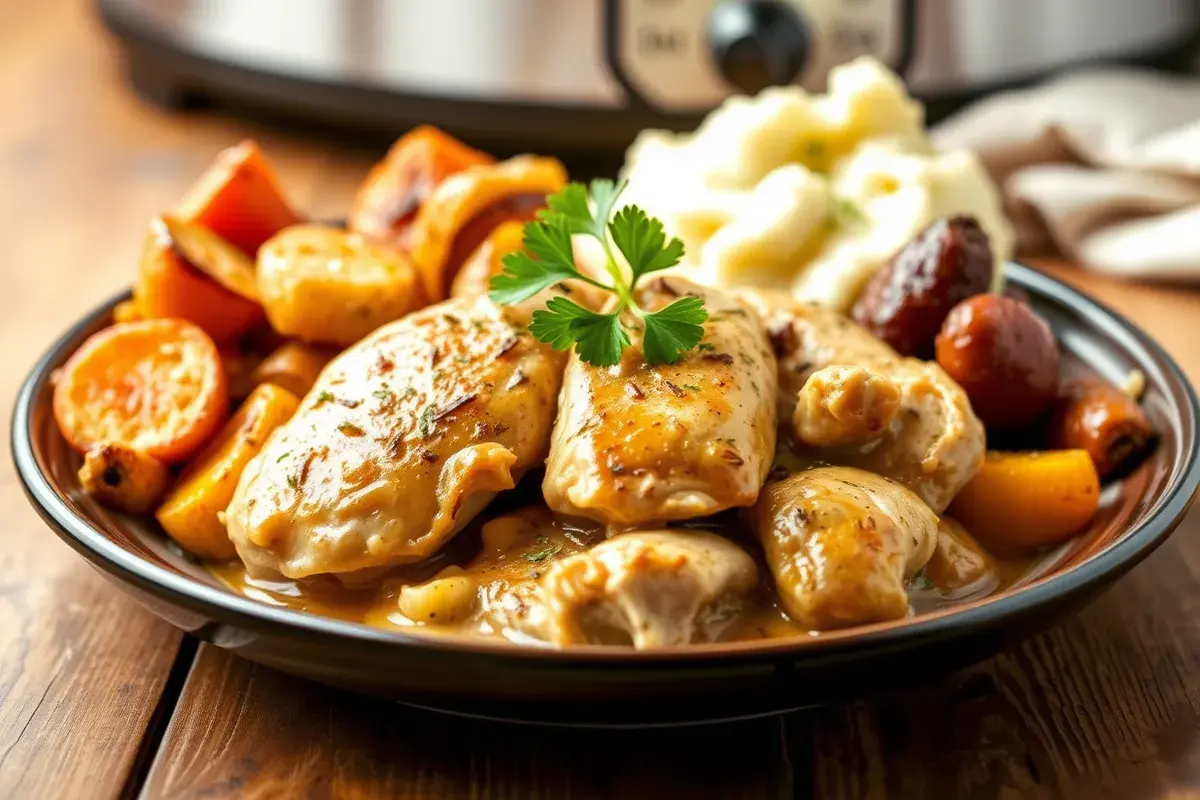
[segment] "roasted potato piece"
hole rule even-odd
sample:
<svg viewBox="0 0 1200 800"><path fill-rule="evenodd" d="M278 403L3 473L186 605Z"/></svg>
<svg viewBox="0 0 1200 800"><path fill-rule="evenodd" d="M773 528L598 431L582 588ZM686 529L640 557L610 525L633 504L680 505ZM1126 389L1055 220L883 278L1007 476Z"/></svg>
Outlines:
<svg viewBox="0 0 1200 800"><path fill-rule="evenodd" d="M167 533L183 548L204 558L229 559L236 554L220 515L229 504L242 471L253 456L259 452L271 432L291 417L300 401L285 389L264 383L253 391L215 440L189 465L156 513L157 519Z"/></svg>
<svg viewBox="0 0 1200 800"><path fill-rule="evenodd" d="M270 324L280 333L307 341L348 346L382 325L399 318L423 305L424 301L417 275L408 257L397 251L370 241L361 235L326 226L300 225L283 231L262 246L258 260L258 286Z"/></svg>
<svg viewBox="0 0 1200 800"><path fill-rule="evenodd" d="M165 491L170 480L170 470L159 461L127 445L116 442L102 442L88 451L78 475L82 488L105 505L119 510L137 514L146 513L154 508Z"/></svg>
<svg viewBox="0 0 1200 800"><path fill-rule="evenodd" d="M1089 455L1084 449L1021 453L989 452L981 468L959 493L950 507L950 513L994 553L1015 553L1058 543L1070 537L1091 520L1099 506L1099 476Z"/></svg>
<svg viewBox="0 0 1200 800"><path fill-rule="evenodd" d="M257 301L257 290L253 264L238 250L209 231L163 216L152 221L141 255L134 297L140 316L150 319L177 318L187 320L201 328L216 342L223 345L234 341L264 322L263 310Z"/></svg>
<svg viewBox="0 0 1200 800"><path fill-rule="evenodd" d="M518 156L493 165L477 165L452 175L439 184L421 206L411 230L412 257L419 271L426 294L431 301L445 299L449 287L462 264L498 225L509 220L527 221L543 206L545 195L561 190L566 182L566 171L556 159L527 156Z"/></svg>
<svg viewBox="0 0 1200 800"><path fill-rule="evenodd" d="M1028 306L1015 299L996 294L982 294L963 301L951 311L936 339L937 362L967 393L974 411L986 425L1001 428L1018 428L1034 422L1048 407L1055 396L1058 380L1060 356L1057 342L1049 325Z"/></svg>
<svg viewBox="0 0 1200 800"><path fill-rule="evenodd" d="M935 221L913 239L882 269L872 278L853 307L853 319L903 355L932 356L934 339L948 313L960 301L988 290L993 281L994 261L988 237L975 219L967 215Z"/></svg>
<svg viewBox="0 0 1200 800"><path fill-rule="evenodd" d="M252 381L255 385L269 383L282 387L298 397L306 395L318 378L322 369L338 354L336 349L319 347L297 342L286 342L261 361L253 372Z"/></svg>
<svg viewBox="0 0 1200 800"><path fill-rule="evenodd" d="M1055 404L1051 420L1051 444L1057 448L1086 450L1102 478L1128 470L1148 451L1155 441L1156 434L1146 414L1134 399L1096 375L1071 379L1065 383Z"/></svg>
<svg viewBox="0 0 1200 800"><path fill-rule="evenodd" d="M193 185L177 207L176 216L181 220L198 223L230 242L252 258L263 243L282 229L303 221L284 198L274 169L253 140L246 140L221 152L211 166Z"/></svg>
<svg viewBox="0 0 1200 800"><path fill-rule="evenodd" d="M468 167L495 163L490 155L471 148L433 126L420 126L401 137L392 145L384 159L373 167L356 194L348 221L349 230L387 241L404 249L408 248L410 228L423 202L444 179Z"/></svg>
<svg viewBox="0 0 1200 800"><path fill-rule="evenodd" d="M478 586L475 580L457 567L449 567L425 583L403 586L400 590L397 602L399 612L412 621L429 625L447 625L462 621L471 615L478 603Z"/></svg>

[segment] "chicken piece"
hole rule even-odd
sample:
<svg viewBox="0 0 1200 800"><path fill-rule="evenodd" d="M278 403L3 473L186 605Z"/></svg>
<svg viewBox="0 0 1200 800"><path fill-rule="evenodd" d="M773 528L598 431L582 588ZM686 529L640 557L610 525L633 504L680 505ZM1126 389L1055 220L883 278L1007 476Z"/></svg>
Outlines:
<svg viewBox="0 0 1200 800"><path fill-rule="evenodd" d="M994 589L1000 584L1000 577L993 559L975 540L960 523L948 517L940 518L936 547L924 569L929 585L945 598L956 599Z"/></svg>
<svg viewBox="0 0 1200 800"><path fill-rule="evenodd" d="M829 447L811 447L801 434L797 447L819 461L857 467L902 482L939 514L981 466L986 448L985 428L973 412L964 390L935 363L902 357L883 342L838 312L767 293L746 293L745 299L763 314L779 363L779 415L785 419L792 419L804 386L815 372L831 366L857 366L888 379L900 390L898 414L877 440Z"/></svg>
<svg viewBox="0 0 1200 800"><path fill-rule="evenodd" d="M762 545L783 606L795 622L812 630L826 630L904 617L910 609L905 582L929 561L938 537L938 518L915 493L876 474L848 467L817 467L765 486L760 500L749 514L751 525Z"/></svg>
<svg viewBox="0 0 1200 800"><path fill-rule="evenodd" d="M576 644L632 644L637 650L714 640L737 613L744 598L757 583L757 570L752 558L736 544L714 533L689 530L632 531L612 538L588 550L556 561L538 581L516 585L491 600L489 614L497 626L561 646Z"/></svg>
<svg viewBox="0 0 1200 800"><path fill-rule="evenodd" d="M329 363L293 418L274 433L258 456L247 465L226 515L229 535L251 574L280 574L295 579L328 572L353 581L351 573L422 560L460 530L498 491L511 488L523 473L545 459L565 357L527 334L528 306L499 307L483 296L446 301L384 326Z"/></svg>
<svg viewBox="0 0 1200 800"><path fill-rule="evenodd" d="M656 280L639 294L638 302L649 311L658 310L686 293L701 296L710 315L702 343L672 365L649 365L643 360L640 341L625 350L621 363L609 368L585 364L574 353L568 363L542 491L549 506L560 513L583 516L618 526L637 526L709 515L728 508L753 504L769 469L775 448L776 365L758 315L722 291L671 278Z"/></svg>
<svg viewBox="0 0 1200 800"><path fill-rule="evenodd" d="M869 444L879 439L895 419L900 405L900 389L887 377L864 368L851 366L829 366L813 372L800 390L793 416L793 430L798 440L813 447L826 447Z"/></svg>

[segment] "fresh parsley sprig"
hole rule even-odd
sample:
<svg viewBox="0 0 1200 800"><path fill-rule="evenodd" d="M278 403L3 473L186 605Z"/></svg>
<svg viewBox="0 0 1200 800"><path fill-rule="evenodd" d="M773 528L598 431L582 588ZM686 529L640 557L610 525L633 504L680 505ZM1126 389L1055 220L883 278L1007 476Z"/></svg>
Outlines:
<svg viewBox="0 0 1200 800"><path fill-rule="evenodd" d="M547 198L547 207L523 229L523 250L504 256L504 271L491 280L489 296L498 304L513 304L527 299L550 286L573 279L617 295L619 303L608 313L595 313L560 295L549 300L544 308L534 311L529 331L538 339L561 351L574 345L581 361L598 366L609 366L619 363L623 350L631 344L629 316L641 323L643 356L649 364L674 363L701 341L708 314L700 297L686 296L653 313L643 310L634 299L634 289L642 276L677 265L684 253L684 245L678 238L667 238L663 224L633 204L612 213L625 184L595 179L588 187L575 182ZM605 254L605 269L612 283L605 283L578 271L570 239L576 233L590 235L600 241ZM616 259L618 251L630 268L628 277Z"/></svg>

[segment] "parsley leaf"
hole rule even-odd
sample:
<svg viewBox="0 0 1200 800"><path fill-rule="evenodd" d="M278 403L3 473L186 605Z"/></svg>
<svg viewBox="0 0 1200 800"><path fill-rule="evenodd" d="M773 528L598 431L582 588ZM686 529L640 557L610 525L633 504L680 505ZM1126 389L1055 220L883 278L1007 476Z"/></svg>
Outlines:
<svg viewBox="0 0 1200 800"><path fill-rule="evenodd" d="M626 206L618 212L608 226L614 242L629 264L635 283L642 275L675 266L683 256L684 246L680 239L674 238L667 242L663 224L657 219L649 217L638 206Z"/></svg>
<svg viewBox="0 0 1200 800"><path fill-rule="evenodd" d="M505 271L491 279L489 286L491 300L504 305L521 302L547 287L568 279L584 277L576 269L571 241L571 231L567 219L560 215L552 215L545 222L526 226L523 232L523 246L526 252L518 251L507 254L502 259Z"/></svg>
<svg viewBox="0 0 1200 800"><path fill-rule="evenodd" d="M547 198L547 207L523 228L523 252L508 253L503 260L504 271L490 281L489 298L502 305L523 302L549 287L570 280L581 280L616 295L617 302L606 315L591 311L560 295L549 299L544 308L534 310L529 330L537 339L562 352L574 345L580 360L596 366L612 366L620 361L622 351L631 344L630 332L643 331L642 351L648 364L677 363L683 352L696 346L704 335L703 324L708 318L701 297L685 297L654 313L639 307L634 290L642 276L677 265L685 252L681 240L667 236L663 223L630 204L613 213L625 184L602 179L592 181L589 187L573 182ZM591 235L602 243L606 258L604 268L612 282L606 284L580 272L575 262L571 239L573 234ZM613 246L629 265L628 276L618 263Z"/></svg>
<svg viewBox="0 0 1200 800"><path fill-rule="evenodd" d="M563 351L575 343L580 359L587 363L600 366L610 366L619 362L622 350L631 343L619 319L619 312L604 314L593 312L563 297L555 297L548 301L545 309L534 311L529 330L539 340L550 344L555 350Z"/></svg>
<svg viewBox="0 0 1200 800"><path fill-rule="evenodd" d="M645 329L642 347L646 361L651 364L665 363L672 364L677 362L684 352L696 346L704 335L703 323L708 319L708 313L703 307L703 302L699 297L688 296L679 299L660 310L644 316Z"/></svg>

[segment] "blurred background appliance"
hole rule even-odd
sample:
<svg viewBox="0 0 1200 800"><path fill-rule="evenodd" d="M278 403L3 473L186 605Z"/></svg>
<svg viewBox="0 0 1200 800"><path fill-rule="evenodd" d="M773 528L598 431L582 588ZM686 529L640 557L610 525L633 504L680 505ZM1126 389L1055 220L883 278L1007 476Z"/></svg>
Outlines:
<svg viewBox="0 0 1200 800"><path fill-rule="evenodd" d="M871 53L901 74L936 119L968 100L994 89L1030 81L1066 66L1099 61L1152 64L1179 70L1190 63L1200 26L1200 4L1192 0L97 0L103 19L127 50L130 80L147 97L171 107L213 101L237 108L280 112L338 126L393 135L424 121L491 147L569 152L619 153L642 127L688 128L732 93L753 93L769 85L794 83L820 91L831 67L859 55Z"/></svg>

